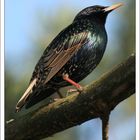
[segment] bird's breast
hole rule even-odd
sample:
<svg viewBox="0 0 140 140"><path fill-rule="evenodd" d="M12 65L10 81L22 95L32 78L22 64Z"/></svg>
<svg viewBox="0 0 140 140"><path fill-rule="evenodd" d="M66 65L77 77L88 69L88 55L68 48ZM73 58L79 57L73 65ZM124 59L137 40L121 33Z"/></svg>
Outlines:
<svg viewBox="0 0 140 140"><path fill-rule="evenodd" d="M107 38L106 31L104 30L93 32L89 32L86 43L82 46L81 47L72 57L63 67L59 72L59 74L52 79L53 83L57 83L55 84L59 86L59 84L65 86L68 84L68 83L64 81L60 75L64 74L62 73L67 73L70 77L72 79L76 82L78 82L82 80L87 76L94 70L101 60L103 56L106 46L107 42Z"/></svg>
<svg viewBox="0 0 140 140"><path fill-rule="evenodd" d="M103 34L95 34L89 33L88 38L88 42L84 45L81 48L78 52L74 54L74 55L68 62L64 67L65 72L69 74L71 78L78 82L85 78L88 74L92 72L94 68L98 65L102 58L105 50L107 41L107 37Z"/></svg>

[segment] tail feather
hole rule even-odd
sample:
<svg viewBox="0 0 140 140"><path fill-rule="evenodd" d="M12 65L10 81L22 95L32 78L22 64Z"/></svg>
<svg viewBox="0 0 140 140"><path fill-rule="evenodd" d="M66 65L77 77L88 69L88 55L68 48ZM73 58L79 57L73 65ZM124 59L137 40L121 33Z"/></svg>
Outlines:
<svg viewBox="0 0 140 140"><path fill-rule="evenodd" d="M31 94L32 92L32 87L33 89L34 85L36 85L36 83L37 79L34 79L30 84L29 86L23 95L18 102L16 106L16 112L19 112L20 110L25 104L27 100Z"/></svg>
<svg viewBox="0 0 140 140"><path fill-rule="evenodd" d="M53 88L49 88L43 91L40 91L40 93L36 95L37 94L32 94L29 99L25 106L26 110L27 109L31 107L39 102L53 94L56 90L53 89Z"/></svg>

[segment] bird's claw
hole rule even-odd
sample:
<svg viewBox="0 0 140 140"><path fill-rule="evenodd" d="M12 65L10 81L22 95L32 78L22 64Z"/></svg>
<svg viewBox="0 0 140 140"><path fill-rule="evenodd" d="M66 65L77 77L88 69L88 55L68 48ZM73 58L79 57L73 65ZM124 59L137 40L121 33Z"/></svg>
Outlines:
<svg viewBox="0 0 140 140"><path fill-rule="evenodd" d="M81 93L83 90L83 88L79 89L70 89L67 91L66 98L69 94L74 93L78 94Z"/></svg>

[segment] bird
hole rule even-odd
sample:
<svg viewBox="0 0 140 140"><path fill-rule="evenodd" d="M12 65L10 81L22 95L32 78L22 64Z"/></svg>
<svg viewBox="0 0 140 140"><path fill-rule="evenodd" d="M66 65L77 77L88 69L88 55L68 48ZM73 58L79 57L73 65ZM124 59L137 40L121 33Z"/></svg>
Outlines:
<svg viewBox="0 0 140 140"><path fill-rule="evenodd" d="M102 6L98 5L90 6L80 11L75 17L71 24L60 32L52 41L47 47L43 53L35 67L30 81L28 87L17 103L16 106L16 112L19 112L24 105L26 109L31 107L46 98L47 98L56 92L61 96L59 89L66 86L71 85L75 86L79 92L83 90L83 87L78 83L90 74L97 66L100 62L104 54L107 44L107 33L105 27L106 20L109 13L115 9L116 9L124 4L119 3L111 6Z"/></svg>

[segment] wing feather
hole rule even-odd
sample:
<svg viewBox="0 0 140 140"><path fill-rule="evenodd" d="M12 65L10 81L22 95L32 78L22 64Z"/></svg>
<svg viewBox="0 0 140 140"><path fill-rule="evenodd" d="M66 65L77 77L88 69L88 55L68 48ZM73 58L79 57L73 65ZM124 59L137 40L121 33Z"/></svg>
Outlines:
<svg viewBox="0 0 140 140"><path fill-rule="evenodd" d="M66 33L68 32L75 26L73 23L72 25L68 27L58 34L58 35L46 49L43 54L36 66L29 84L29 86L17 104L16 109L18 111L23 107L25 103L27 103L27 107L29 107L35 104L50 95L50 93L46 93L45 95L39 94L39 96L37 92L34 92L35 88L36 86L36 88L40 87L41 84L46 84L50 79L54 77L57 72L68 62L71 58L82 46L88 42L88 32L86 31L82 31L79 33L72 33L69 35ZM52 92L52 89L47 89ZM55 91L53 88L53 92ZM34 90L33 88L34 86Z"/></svg>
<svg viewBox="0 0 140 140"><path fill-rule="evenodd" d="M62 46L61 47L62 49L58 52L60 53L56 52L55 53L55 54L50 57L49 60L45 66L45 70L49 70L49 72L45 81L45 84L61 69L70 59L86 42L87 41L87 37L88 33L87 32L83 32L81 33L80 33L76 35L70 39ZM66 50L65 44L66 45L68 45ZM55 59L54 57L55 55Z"/></svg>

